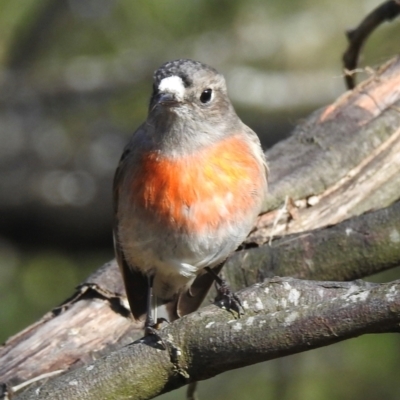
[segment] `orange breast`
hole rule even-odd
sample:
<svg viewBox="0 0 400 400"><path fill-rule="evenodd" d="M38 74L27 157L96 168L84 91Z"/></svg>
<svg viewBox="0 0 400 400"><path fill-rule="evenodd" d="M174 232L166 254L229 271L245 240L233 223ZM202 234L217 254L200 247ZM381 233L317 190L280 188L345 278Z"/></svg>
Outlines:
<svg viewBox="0 0 400 400"><path fill-rule="evenodd" d="M211 149L205 148L188 156L173 159L162 157L157 152L151 152L144 155L142 161L141 168L132 185L132 193L133 201L159 218L164 223L175 227L185 232L199 232L218 226L229 219L242 218L258 200L261 189L263 169L252 154L246 142L235 136L222 141Z"/></svg>

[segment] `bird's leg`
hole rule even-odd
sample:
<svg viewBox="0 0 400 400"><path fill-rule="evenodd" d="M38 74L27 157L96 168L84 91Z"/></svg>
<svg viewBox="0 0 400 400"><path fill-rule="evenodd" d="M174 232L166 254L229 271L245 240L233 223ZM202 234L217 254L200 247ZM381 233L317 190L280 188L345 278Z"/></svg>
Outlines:
<svg viewBox="0 0 400 400"><path fill-rule="evenodd" d="M222 302L228 311L235 311L240 318L241 310L243 308L240 300L235 293L232 292L232 291L224 279L221 278L214 270L209 267L205 267L206 271L213 276L216 284L217 293L218 293L215 299L216 302Z"/></svg>
<svg viewBox="0 0 400 400"><path fill-rule="evenodd" d="M147 301L147 313L145 323L145 336L152 336L159 341L164 348L166 348L165 344L163 340L160 336L158 331L160 327L161 323L166 320L162 318L157 320L157 300L153 293L153 281L154 277L149 275L148 280L148 285L149 287Z"/></svg>
<svg viewBox="0 0 400 400"><path fill-rule="evenodd" d="M168 338L164 339L160 336L159 330L162 323L165 322L170 323L164 318L157 318L157 299L153 292L153 276L148 277L148 284L147 307L147 313L145 323L145 336L155 339L157 345L160 349L164 350L168 350L170 355L171 361L174 365L177 372L186 378L188 378L186 371L180 366L179 361L182 351L171 342Z"/></svg>
<svg viewBox="0 0 400 400"><path fill-rule="evenodd" d="M188 387L186 395L186 399L189 400L198 400L197 390L198 382L196 381L189 384Z"/></svg>
<svg viewBox="0 0 400 400"><path fill-rule="evenodd" d="M148 276L148 282L147 303L147 311L145 325L145 331L146 335L150 334L154 334L154 332L153 332L156 328L154 320L154 317L157 312L157 308L154 305L153 284L154 276Z"/></svg>

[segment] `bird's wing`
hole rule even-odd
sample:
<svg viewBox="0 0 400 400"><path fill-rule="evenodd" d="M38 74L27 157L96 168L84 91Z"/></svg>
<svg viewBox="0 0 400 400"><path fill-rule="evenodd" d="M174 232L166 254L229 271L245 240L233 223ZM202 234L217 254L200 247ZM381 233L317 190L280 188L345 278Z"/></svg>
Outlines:
<svg viewBox="0 0 400 400"><path fill-rule="evenodd" d="M122 248L118 238L118 208L119 190L121 182L124 177L125 168L123 168L127 156L130 151L127 145L123 153L114 177L113 192L114 218L113 237L114 235L114 246L116 257L124 282L127 296L132 314L135 320L142 321L144 320L147 313L148 283L147 277L143 275L140 271L133 266L128 265Z"/></svg>

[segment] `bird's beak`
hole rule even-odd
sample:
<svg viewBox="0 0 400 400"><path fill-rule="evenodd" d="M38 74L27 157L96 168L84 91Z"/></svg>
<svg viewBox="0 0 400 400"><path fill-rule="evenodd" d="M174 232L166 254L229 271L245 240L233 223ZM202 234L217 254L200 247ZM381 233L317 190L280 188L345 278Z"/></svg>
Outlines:
<svg viewBox="0 0 400 400"><path fill-rule="evenodd" d="M176 106L180 103L174 94L165 92L166 93L159 93L157 96L156 100L157 104L159 104L165 106Z"/></svg>

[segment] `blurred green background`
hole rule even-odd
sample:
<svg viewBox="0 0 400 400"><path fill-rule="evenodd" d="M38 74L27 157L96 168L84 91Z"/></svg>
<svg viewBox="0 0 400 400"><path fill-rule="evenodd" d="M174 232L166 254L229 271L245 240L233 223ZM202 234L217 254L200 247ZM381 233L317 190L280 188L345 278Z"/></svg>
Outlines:
<svg viewBox="0 0 400 400"><path fill-rule="evenodd" d="M356 25L380 1L252 0L114 0L1 0L0 5L0 342L31 323L69 296L76 285L99 266L113 257L111 230L111 193L112 177L124 144L132 132L145 119L152 82L152 72L165 61L177 58L192 58L211 64L226 75L230 95L241 118L259 134L265 148L288 135L295 124L313 110L332 101L345 90L341 73L341 56L346 46L345 29ZM224 374L200 385L200 393L204 399L355 399L400 399L398 382L400 341L396 335L378 335L359 338L334 346ZM362 64L374 66L384 62L398 51L399 23L383 25L372 37L364 50ZM165 399L183 398L183 393L174 392L161 397ZM394 279L396 272L373 278L379 280Z"/></svg>

